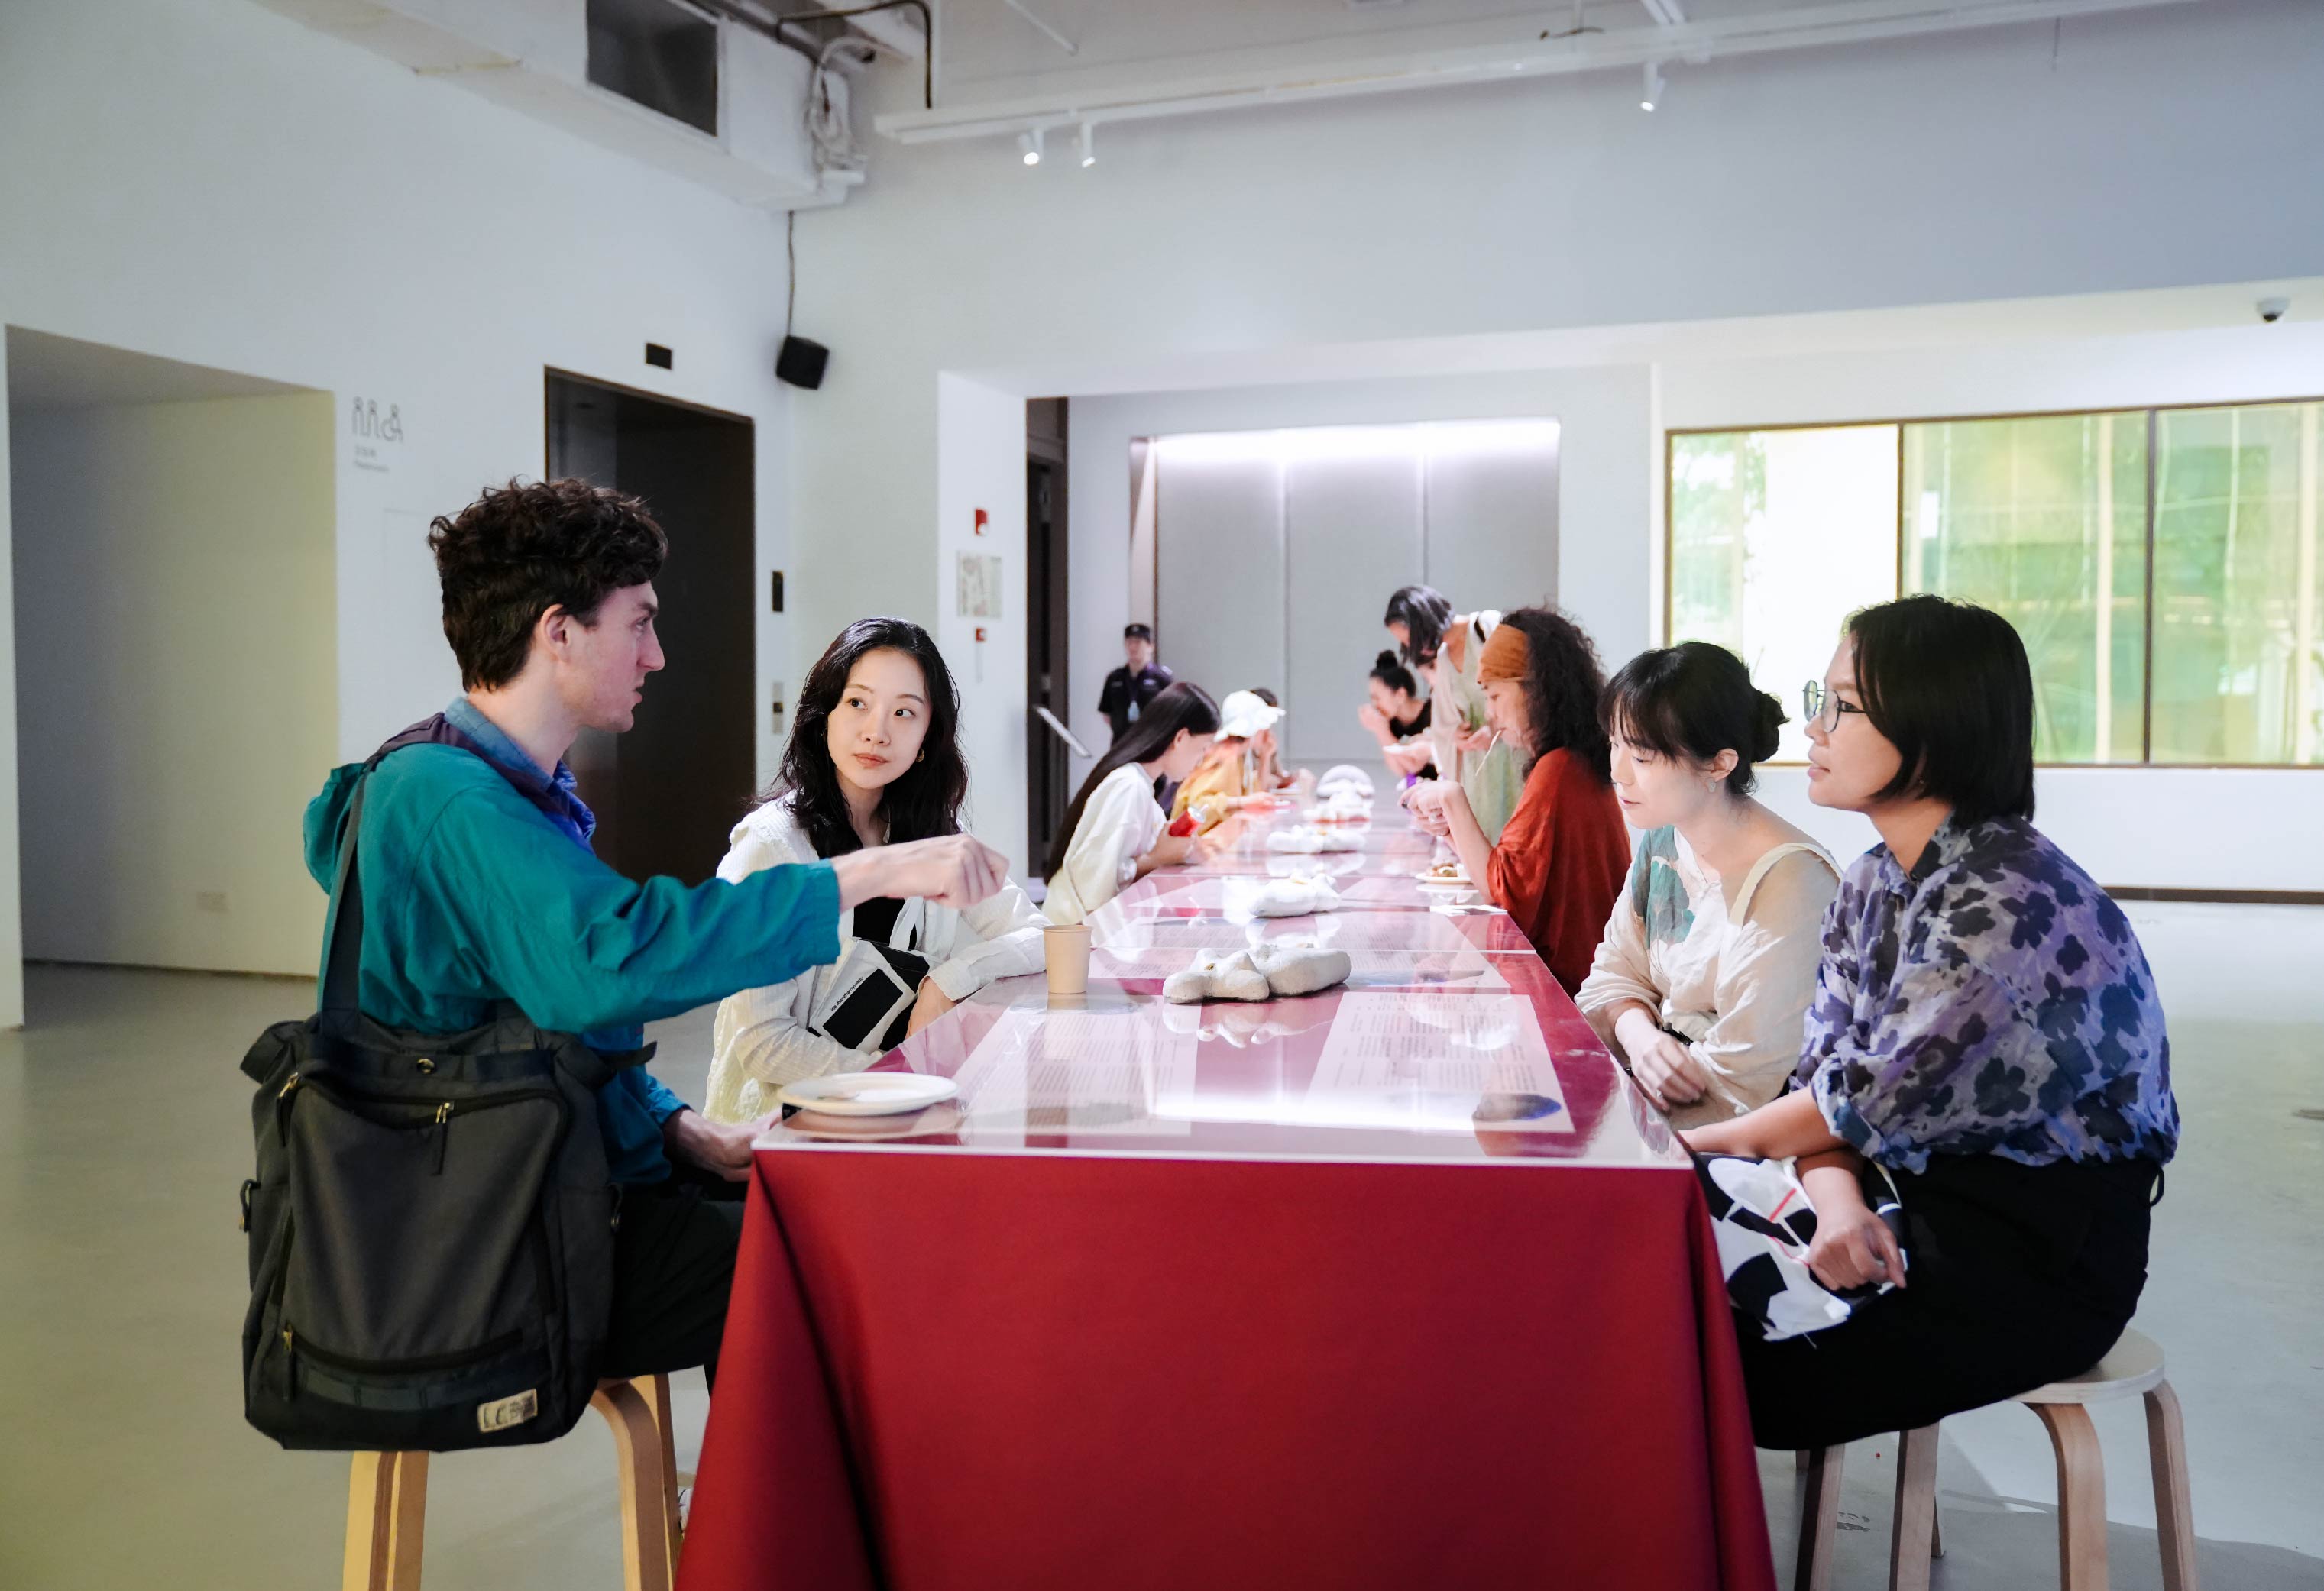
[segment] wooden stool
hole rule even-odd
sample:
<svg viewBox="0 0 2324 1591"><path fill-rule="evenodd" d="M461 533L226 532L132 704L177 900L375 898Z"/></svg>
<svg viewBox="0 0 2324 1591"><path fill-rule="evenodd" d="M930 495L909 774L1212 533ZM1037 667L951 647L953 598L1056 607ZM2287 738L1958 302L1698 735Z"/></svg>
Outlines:
<svg viewBox="0 0 2324 1591"><path fill-rule="evenodd" d="M2103 1456L2086 1405L2136 1393L2144 1395L2164 1591L2198 1591L2187 1462L2180 1405L2165 1377L2160 1346L2131 1329L2090 1372L2029 1391L2012 1401L2030 1406L2052 1435L2058 1472L2061 1585L2064 1591L2104 1591L2107 1582ZM1933 1425L1900 1434L1890 1591L1927 1591L1930 1558L1943 1555L1934 1489L1938 1428ZM1844 1448L1802 1452L1803 1506L1794 1591L1829 1591Z"/></svg>
<svg viewBox="0 0 2324 1591"><path fill-rule="evenodd" d="M591 1401L613 1430L620 1478L625 1591L669 1591L679 1546L675 1458L668 1376L658 1375L632 1381L602 1381ZM420 1582L429 1453L420 1452L360 1452L354 1456L343 1576L343 1591L418 1591Z"/></svg>

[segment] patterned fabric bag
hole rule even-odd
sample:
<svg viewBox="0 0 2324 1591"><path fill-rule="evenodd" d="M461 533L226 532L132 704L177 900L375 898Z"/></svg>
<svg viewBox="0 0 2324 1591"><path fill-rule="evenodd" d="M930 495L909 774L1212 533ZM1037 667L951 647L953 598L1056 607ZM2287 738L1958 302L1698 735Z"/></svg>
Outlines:
<svg viewBox="0 0 2324 1591"><path fill-rule="evenodd" d="M1889 1282L1834 1293L1813 1276L1805 1262L1817 1228L1815 1213L1792 1161L1710 1155L1697 1157L1696 1169L1707 1199L1731 1306L1758 1324L1766 1341L1778 1341L1831 1328L1847 1320L1858 1304L1892 1290ZM1901 1204L1893 1181L1884 1168L1869 1163L1866 1179L1868 1198L1903 1245Z"/></svg>

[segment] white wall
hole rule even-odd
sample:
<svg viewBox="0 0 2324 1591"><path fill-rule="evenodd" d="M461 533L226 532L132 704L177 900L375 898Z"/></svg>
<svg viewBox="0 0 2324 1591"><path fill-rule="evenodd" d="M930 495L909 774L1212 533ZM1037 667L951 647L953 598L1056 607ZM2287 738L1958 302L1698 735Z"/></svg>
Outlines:
<svg viewBox="0 0 2324 1591"><path fill-rule="evenodd" d="M326 904L302 863L300 813L335 759L337 731L333 400L323 393L23 413L11 417L25 955L37 959L299 974L316 968Z"/></svg>
<svg viewBox="0 0 2324 1591"><path fill-rule="evenodd" d="M2259 325L2148 336L2005 343L1797 358L1666 364L1659 372L1664 421L1672 429L2070 409L2098 409L2324 396L2324 323ZM2180 888L2324 891L2324 852L2282 838L2309 832L2324 808L2324 770L2045 769L2037 773L2037 822L2103 884ZM1763 777L1771 802L1845 856L1869 847L1869 831L1859 820L1811 807L1799 770L1771 768Z"/></svg>
<svg viewBox="0 0 2324 1591"><path fill-rule="evenodd" d="M1090 397L1266 380L1323 349L1356 375L1411 368L1367 360L1364 345L2238 281L2312 272L2324 247L2324 8L2292 0L2238 0L2070 23L2028 27L1678 69L1663 111L1637 113L1634 74L1352 101L1106 128L1099 164L1022 168L1005 142L876 148L866 189L844 208L800 217L800 330L833 345L831 379L797 409L794 459L803 638L880 609L925 617L936 609L937 376L959 371L1021 394L1074 398L1074 521L1126 522L1121 454L1082 440ZM1644 644L1649 612L1650 425L1616 426L1617 452L1592 462L1578 406L1526 406L1565 421L1561 598L1585 615L1609 657ZM1111 664L1123 579L1075 559L1075 696ZM1605 495L1636 506L1593 529L1576 497L1590 470L1621 478ZM1655 385L1644 354L1629 375L1602 378L1650 416ZM878 87L893 102L908 87L893 73Z"/></svg>
<svg viewBox="0 0 2324 1591"><path fill-rule="evenodd" d="M943 380L942 422L937 442L939 501L936 556L943 593L932 629L964 696L960 735L969 754L971 782L966 825L987 842L1010 855L1020 879L1029 870L1027 794L1025 406L1020 397L954 376ZM963 555L1001 557L1003 584L999 617L962 615L955 599L956 559ZM909 590L908 568L893 570L895 587ZM984 534L975 531L975 510L988 513Z"/></svg>
<svg viewBox="0 0 2324 1591"><path fill-rule="evenodd" d="M134 0L97 7L68 0L11 0L0 14L0 321L327 391L337 397L338 753L352 757L441 704L456 686L423 541L427 519L470 501L484 483L543 470L543 369L549 365L747 415L758 420L759 537L765 566L788 566L788 395L770 373L786 288L781 220L699 191L239 0ZM753 723L762 771L775 760L765 704L772 680L798 683L788 621L762 614ZM404 440L359 443L346 421L355 398L397 409ZM0 823L0 909L15 889L14 823ZM22 1020L10 956L0 954L0 1024ZM648 339L676 350L673 372L641 363ZM14 782L0 762L0 803L13 800Z"/></svg>
<svg viewBox="0 0 2324 1591"><path fill-rule="evenodd" d="M1093 748L1106 744L1110 731L1094 707L1104 674L1120 664L1120 632L1128 617L1129 443L1132 437L1329 425L1536 417L1559 420L1556 595L1591 631L1605 656L1615 664L1646 646L1650 594L1633 527L1648 522L1651 479L1649 372L1642 364L1121 395L1074 400L1069 407L1070 454L1073 728ZM1481 605L1514 605L1541 593L1452 593L1453 600ZM1386 638L1376 627L1351 639L1360 672ZM1381 606L1397 581L1380 584Z"/></svg>

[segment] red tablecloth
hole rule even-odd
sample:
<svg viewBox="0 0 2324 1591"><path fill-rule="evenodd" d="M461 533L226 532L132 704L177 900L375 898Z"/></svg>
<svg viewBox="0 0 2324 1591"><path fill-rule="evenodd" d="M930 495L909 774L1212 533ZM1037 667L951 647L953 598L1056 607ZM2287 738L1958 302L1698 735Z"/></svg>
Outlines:
<svg viewBox="0 0 2324 1591"><path fill-rule="evenodd" d="M1772 1586L1772 1565L1724 1289L1693 1180L1632 1170L1480 1171L1452 1178L1431 1167L770 1152L761 1155L679 1586L840 1588L1354 1586Z"/></svg>
<svg viewBox="0 0 2324 1591"><path fill-rule="evenodd" d="M891 1142L802 1117L761 1147L680 1577L681 1591L751 1587L929 1591L1620 1586L1772 1591L1773 1572L1728 1304L1698 1186L1685 1158L1505 917L1439 914L1410 874L1431 855L1427 838L1386 823L1363 834L1363 854L1290 863L1341 874L1346 906L1324 918L1253 921L1250 893L1284 866L1257 829L1201 878L1157 875L1106 909L1089 1001L1049 1001L1037 980L985 990L885 1062L961 1080L962 1107L937 1106ZM1265 1005L1165 1007L1153 996L1159 970L1195 943L1261 943L1302 934L1354 950L1348 990ZM1356 1041L1384 1010L1412 1015L1405 1038ZM1555 1073L1517 1082L1526 1054Z"/></svg>

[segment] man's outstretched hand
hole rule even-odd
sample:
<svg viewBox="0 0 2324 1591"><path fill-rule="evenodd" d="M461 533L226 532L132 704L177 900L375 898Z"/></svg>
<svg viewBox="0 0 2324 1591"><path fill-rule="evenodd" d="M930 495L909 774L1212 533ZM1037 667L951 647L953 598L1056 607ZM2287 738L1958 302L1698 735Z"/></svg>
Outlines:
<svg viewBox="0 0 2324 1591"><path fill-rule="evenodd" d="M833 860L840 887L842 910L847 910L865 900L881 897L923 897L956 910L973 906L995 895L1008 881L1008 859L968 834L959 834L858 851Z"/></svg>

